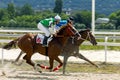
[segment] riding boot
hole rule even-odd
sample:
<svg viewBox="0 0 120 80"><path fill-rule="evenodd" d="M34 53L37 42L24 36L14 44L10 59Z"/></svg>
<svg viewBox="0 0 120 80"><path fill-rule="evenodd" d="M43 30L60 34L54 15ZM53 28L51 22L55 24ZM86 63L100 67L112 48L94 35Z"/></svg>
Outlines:
<svg viewBox="0 0 120 80"><path fill-rule="evenodd" d="M44 47L48 47L48 43L47 42L49 37L45 36L43 41L43 45Z"/></svg>

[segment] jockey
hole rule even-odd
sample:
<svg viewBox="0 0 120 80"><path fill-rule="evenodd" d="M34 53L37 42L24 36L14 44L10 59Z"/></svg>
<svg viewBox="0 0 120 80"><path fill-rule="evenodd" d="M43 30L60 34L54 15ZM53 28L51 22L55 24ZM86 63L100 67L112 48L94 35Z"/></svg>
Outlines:
<svg viewBox="0 0 120 80"><path fill-rule="evenodd" d="M69 17L67 20L63 20L59 21L59 23L55 25L54 29L54 33L55 33L59 30L61 26L66 25L68 23L72 24L74 27L74 18L73 17ZM77 28L73 27L74 30L78 32L75 33L79 35L78 40L82 37L81 36L76 29Z"/></svg>
<svg viewBox="0 0 120 80"><path fill-rule="evenodd" d="M57 14L54 18L50 18L46 19L40 21L37 26L38 28L39 29L45 33L45 36L43 42L43 46L47 46L46 47L48 46L47 41L51 34L49 30L49 26L50 27L53 25L55 25L59 23L61 19L62 18L58 15Z"/></svg>
<svg viewBox="0 0 120 80"><path fill-rule="evenodd" d="M62 26L66 24L67 24L67 20L62 20L57 24L55 25L54 29L54 33L56 33L60 28Z"/></svg>
<svg viewBox="0 0 120 80"><path fill-rule="evenodd" d="M61 26L66 25L68 22L72 24L73 26L73 19L74 21L73 17L70 17L66 20L60 20L59 23L56 24L54 28L54 33L55 33L59 30Z"/></svg>

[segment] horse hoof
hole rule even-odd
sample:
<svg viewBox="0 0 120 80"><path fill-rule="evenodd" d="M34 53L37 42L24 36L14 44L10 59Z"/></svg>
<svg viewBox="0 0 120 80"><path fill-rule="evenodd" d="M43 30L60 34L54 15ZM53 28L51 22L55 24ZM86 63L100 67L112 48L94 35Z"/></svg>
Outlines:
<svg viewBox="0 0 120 80"><path fill-rule="evenodd" d="M37 71L40 73L42 73L42 71Z"/></svg>
<svg viewBox="0 0 120 80"><path fill-rule="evenodd" d="M3 70L2 73L0 76L5 76L6 74Z"/></svg>
<svg viewBox="0 0 120 80"><path fill-rule="evenodd" d="M98 65L95 67L100 68L102 68Z"/></svg>
<svg viewBox="0 0 120 80"><path fill-rule="evenodd" d="M52 68L51 70L50 68L49 72L53 72Z"/></svg>

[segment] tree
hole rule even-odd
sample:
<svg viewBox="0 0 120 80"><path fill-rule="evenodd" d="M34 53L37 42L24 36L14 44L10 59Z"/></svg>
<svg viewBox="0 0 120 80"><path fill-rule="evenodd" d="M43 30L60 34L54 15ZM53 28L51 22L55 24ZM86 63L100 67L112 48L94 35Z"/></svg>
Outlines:
<svg viewBox="0 0 120 80"><path fill-rule="evenodd" d="M62 0L55 0L55 6L53 10L54 13L58 13L61 14L62 12L62 8L63 4Z"/></svg>
<svg viewBox="0 0 120 80"><path fill-rule="evenodd" d="M116 28L114 29L118 29L118 26L120 26L120 10L119 10L115 12L114 12L109 15L109 17L114 24L115 24Z"/></svg>
<svg viewBox="0 0 120 80"><path fill-rule="evenodd" d="M9 20L10 15L8 13L6 9L0 9L0 21L7 20Z"/></svg>
<svg viewBox="0 0 120 80"><path fill-rule="evenodd" d="M21 8L21 15L32 15L34 12L31 6L32 5L26 4Z"/></svg>
<svg viewBox="0 0 120 80"><path fill-rule="evenodd" d="M86 27L89 28L91 27L91 12L89 11L77 11L79 12L75 12L71 15L74 16L75 21L76 23L85 24Z"/></svg>
<svg viewBox="0 0 120 80"><path fill-rule="evenodd" d="M0 21L2 19L5 14L5 10L1 9L0 10Z"/></svg>
<svg viewBox="0 0 120 80"><path fill-rule="evenodd" d="M8 4L7 10L9 15L10 15L10 17L12 20L15 16L15 8L13 3L9 3L11 4Z"/></svg>

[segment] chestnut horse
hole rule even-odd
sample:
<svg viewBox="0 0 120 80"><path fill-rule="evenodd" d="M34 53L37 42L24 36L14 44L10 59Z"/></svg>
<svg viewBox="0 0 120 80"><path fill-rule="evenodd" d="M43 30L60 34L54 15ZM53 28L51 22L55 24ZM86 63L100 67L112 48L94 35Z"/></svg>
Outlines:
<svg viewBox="0 0 120 80"><path fill-rule="evenodd" d="M58 57L67 41L69 38L70 37L75 35L76 32L77 34L77 32L70 23L68 23L64 26L62 26L60 30L56 33L57 35L58 36L53 36L53 39L49 42L49 46L48 47L44 47L40 44L38 44L34 41L36 41L35 37L36 39L36 35L29 33L12 41L7 44L4 47L3 45L3 49L11 49L12 46L17 44L20 49L27 54L22 58L27 61L25 62L27 63L35 68L36 64L33 62L32 62L31 58L33 54L37 52L41 54L49 57L49 62L50 66L48 67L49 66L44 66L40 64L38 64L36 65L42 68L49 69L51 71L55 71L59 69L63 64L59 57ZM53 64L54 60L55 60L60 63L57 67L53 69Z"/></svg>
<svg viewBox="0 0 120 80"><path fill-rule="evenodd" d="M65 74L65 70L67 63L68 58L71 56L73 56L84 60L97 67L99 67L99 66L95 64L84 56L79 52L81 50L79 50L82 43L87 40L88 41L93 45L97 45L97 42L93 34L91 34L93 33L89 31L91 30L87 29L85 30L79 31L79 33L81 36L81 37L78 41L77 36L77 35L72 38L69 38L65 46L64 47L64 48L60 55L64 56L64 58L63 62L64 60L63 64L64 62L63 67L63 74Z"/></svg>
<svg viewBox="0 0 120 80"><path fill-rule="evenodd" d="M95 38L93 34L92 35L92 31L91 33L89 29L87 29L85 30L79 31L79 33L81 36L81 37L78 41L77 34L73 37L71 39L71 36L68 40L61 53L61 54L59 55L64 57L64 58L63 62L64 60L63 65L63 74L65 74L65 70L67 63L68 58L71 56L77 57L84 60L97 67L99 67L99 66L95 64L80 53L79 52L79 48L82 43L86 40L90 42L91 44L96 45L97 45L96 39ZM19 55L14 62L14 63L18 65L23 64L21 63L17 63L22 55L23 54L25 53L22 51L21 51Z"/></svg>

